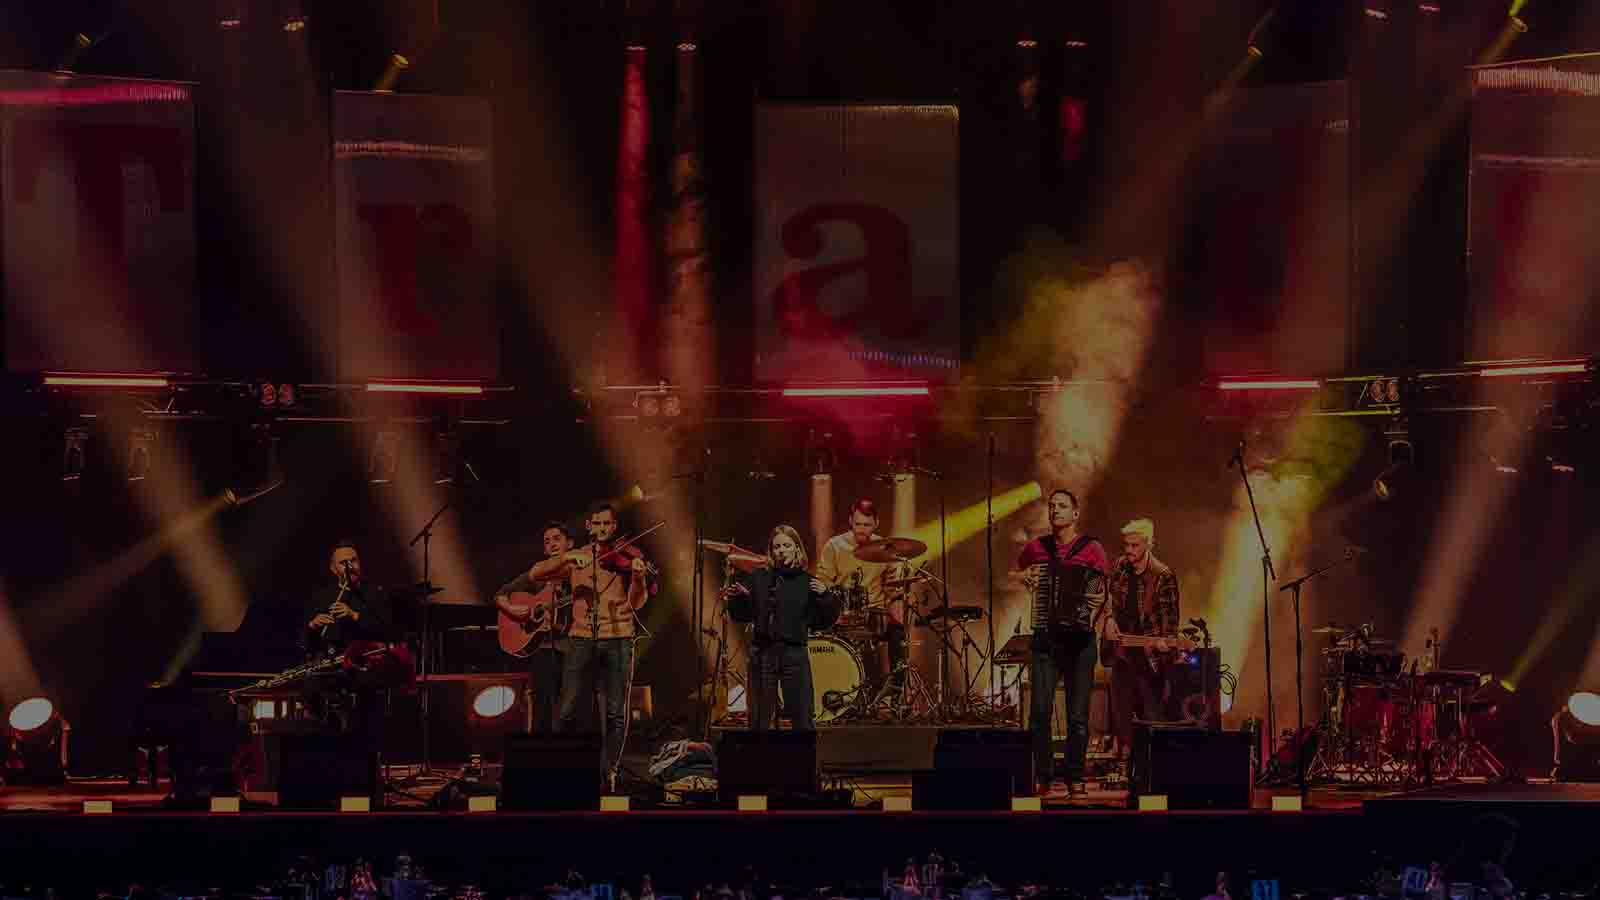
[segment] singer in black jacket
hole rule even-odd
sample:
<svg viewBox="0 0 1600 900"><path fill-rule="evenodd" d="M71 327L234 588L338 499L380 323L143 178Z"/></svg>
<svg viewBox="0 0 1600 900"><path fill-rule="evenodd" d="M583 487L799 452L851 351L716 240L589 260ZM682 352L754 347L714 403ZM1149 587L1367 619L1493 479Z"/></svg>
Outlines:
<svg viewBox="0 0 1600 900"><path fill-rule="evenodd" d="M787 525L778 525L770 535L767 567L740 576L729 585L728 614L733 620L753 624L750 651L750 721L752 729L762 732L771 728L778 704L778 690L781 682L786 711L795 731L814 731L814 702L812 676L807 647L809 629L829 626L839 616L839 605L821 582L807 573L808 561L797 530Z"/></svg>

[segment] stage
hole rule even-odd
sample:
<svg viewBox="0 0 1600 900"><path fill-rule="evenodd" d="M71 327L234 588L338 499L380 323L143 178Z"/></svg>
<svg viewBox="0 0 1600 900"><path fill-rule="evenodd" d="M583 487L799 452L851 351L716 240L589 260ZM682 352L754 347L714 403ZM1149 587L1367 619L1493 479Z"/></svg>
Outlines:
<svg viewBox="0 0 1600 900"><path fill-rule="evenodd" d="M734 880L749 865L774 881L808 888L828 885L841 896L876 896L884 870L898 876L908 860L936 852L1002 884L1094 885L1174 875L1180 896L1201 896L1219 869L1237 878L1273 878L1302 887L1352 888L1377 867L1427 866L1478 845L1486 817L1510 820L1518 834L1509 872L1518 885L1592 882L1596 868L1588 825L1600 811L1600 785L1469 785L1378 795L1316 789L1302 812L1271 812L1272 792L1256 791L1251 810L1143 812L1115 808L1124 798L1108 791L1071 805L1047 804L1041 812L886 812L872 808L748 812L635 805L631 811L566 813L436 811L414 800L373 813L290 812L251 802L237 815L164 809L160 790L130 789L125 781L76 781L54 788L8 787L0 791L0 847L4 848L6 880L53 884L70 892L179 881L212 886L248 884L304 855L325 861L367 858L385 872L396 855L410 854L437 880L477 883L493 894L518 892L555 881L573 867L593 880L632 884L648 872L663 894L685 892L702 883ZM908 780L862 779L854 784L856 798L910 795ZM107 816L82 813L84 800L111 800Z"/></svg>

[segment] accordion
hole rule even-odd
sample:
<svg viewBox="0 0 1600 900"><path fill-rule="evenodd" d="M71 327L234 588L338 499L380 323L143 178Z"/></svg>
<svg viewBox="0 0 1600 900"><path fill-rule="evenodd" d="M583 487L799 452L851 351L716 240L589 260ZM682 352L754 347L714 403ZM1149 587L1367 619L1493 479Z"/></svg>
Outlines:
<svg viewBox="0 0 1600 900"><path fill-rule="evenodd" d="M1058 564L1054 566L1040 564L1032 567L1036 577L1033 601L1033 621L1035 633L1087 633L1093 631L1094 617L1104 596L1104 575L1094 567L1071 564Z"/></svg>

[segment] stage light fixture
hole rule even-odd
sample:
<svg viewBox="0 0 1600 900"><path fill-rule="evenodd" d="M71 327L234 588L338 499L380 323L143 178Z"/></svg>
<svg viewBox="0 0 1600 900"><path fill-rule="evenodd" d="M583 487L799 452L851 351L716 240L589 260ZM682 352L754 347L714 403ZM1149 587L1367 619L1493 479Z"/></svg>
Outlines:
<svg viewBox="0 0 1600 900"><path fill-rule="evenodd" d="M70 428L65 431L63 440L62 481L75 481L81 479L87 467L89 434L86 428Z"/></svg>
<svg viewBox="0 0 1600 900"><path fill-rule="evenodd" d="M1566 711L1575 719L1582 724L1592 727L1600 728L1600 694L1584 691L1571 694L1566 705Z"/></svg>
<svg viewBox="0 0 1600 900"><path fill-rule="evenodd" d="M13 708L7 718L8 729L4 767L7 780L32 784L59 784L65 780L69 727L51 701L43 697L33 697L22 701Z"/></svg>
<svg viewBox="0 0 1600 900"><path fill-rule="evenodd" d="M1553 742L1553 776L1557 781L1572 782L1600 782L1600 694L1592 691L1573 692L1550 720Z"/></svg>
<svg viewBox="0 0 1600 900"><path fill-rule="evenodd" d="M853 385L787 386L782 389L782 396L789 398L853 398L922 397L931 396L930 388L925 384L886 384L870 385Z"/></svg>
<svg viewBox="0 0 1600 900"><path fill-rule="evenodd" d="M369 382L365 386L365 390L370 393L386 393L434 395L481 396L486 392L482 384L462 382L407 380L378 380Z"/></svg>
<svg viewBox="0 0 1600 900"><path fill-rule="evenodd" d="M23 733L35 731L50 722L55 716L54 706L47 698L35 697L24 700L15 706L8 717L8 723L12 729L19 733Z"/></svg>
<svg viewBox="0 0 1600 900"><path fill-rule="evenodd" d="M42 380L45 387L81 388L163 389L170 386L170 380L166 376L151 375L72 373L46 373Z"/></svg>
<svg viewBox="0 0 1600 900"><path fill-rule="evenodd" d="M662 411L661 396L655 392L644 392L636 396L635 406L640 418L652 419L660 416Z"/></svg>
<svg viewBox="0 0 1600 900"><path fill-rule="evenodd" d="M260 405L264 407L272 407L276 406L278 395L277 387L273 384L269 382L259 385L257 394Z"/></svg>
<svg viewBox="0 0 1600 900"><path fill-rule="evenodd" d="M666 417L677 417L682 415L683 411L683 405L681 397L676 393L671 393L661 400L661 414Z"/></svg>
<svg viewBox="0 0 1600 900"><path fill-rule="evenodd" d="M475 696L472 702L472 710L479 718L492 719L505 714L514 707L517 699L515 689L506 685L495 685L481 689Z"/></svg>
<svg viewBox="0 0 1600 900"><path fill-rule="evenodd" d="M127 480L131 482L143 480L149 475L156 437L156 432L148 429L136 429L131 433L127 469Z"/></svg>
<svg viewBox="0 0 1600 900"><path fill-rule="evenodd" d="M394 480L398 471L399 437L396 433L389 431L378 432L368 462L368 481L373 484L387 484Z"/></svg>
<svg viewBox="0 0 1600 900"><path fill-rule="evenodd" d="M1380 501L1389 501L1400 495L1404 494L1415 479L1414 460L1414 450L1409 440L1397 439L1391 441L1389 447L1390 464L1374 479L1373 490Z"/></svg>
<svg viewBox="0 0 1600 900"><path fill-rule="evenodd" d="M386 66L373 88L373 92L387 93L392 92L402 73L411 66L411 60L406 56L396 51L391 53Z"/></svg>

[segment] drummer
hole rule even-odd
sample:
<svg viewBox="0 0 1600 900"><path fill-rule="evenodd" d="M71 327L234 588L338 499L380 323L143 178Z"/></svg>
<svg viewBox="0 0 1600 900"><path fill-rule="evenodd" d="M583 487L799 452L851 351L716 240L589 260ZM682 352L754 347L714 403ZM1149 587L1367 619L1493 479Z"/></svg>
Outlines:
<svg viewBox="0 0 1600 900"><path fill-rule="evenodd" d="M874 502L869 499L860 499L851 505L849 513L849 530L828 540L819 551L815 575L825 585L842 587L865 595L869 621L883 623L873 634L887 649L886 657L876 653L870 655L876 658L880 666L879 677L890 675L897 686L904 680L900 667L906 656L906 636L904 591L886 589L884 582L892 576L900 564L868 561L857 557L857 551L865 545L883 539L877 532L879 517Z"/></svg>

